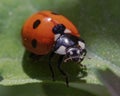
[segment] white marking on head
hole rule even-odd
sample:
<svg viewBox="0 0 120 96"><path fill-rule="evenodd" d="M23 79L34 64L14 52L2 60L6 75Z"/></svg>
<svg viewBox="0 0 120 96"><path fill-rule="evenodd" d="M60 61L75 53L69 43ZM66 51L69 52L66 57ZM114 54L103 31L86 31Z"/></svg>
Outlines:
<svg viewBox="0 0 120 96"><path fill-rule="evenodd" d="M70 51L70 55L73 55L73 53L74 52Z"/></svg>
<svg viewBox="0 0 120 96"><path fill-rule="evenodd" d="M56 41L60 36L60 34L55 34L54 37L54 41Z"/></svg>
<svg viewBox="0 0 120 96"><path fill-rule="evenodd" d="M80 41L78 41L79 46L83 49L85 49L85 43Z"/></svg>
<svg viewBox="0 0 120 96"><path fill-rule="evenodd" d="M80 50L77 50L77 54L80 54Z"/></svg>
<svg viewBox="0 0 120 96"><path fill-rule="evenodd" d="M54 38L54 42L55 41L59 38L60 34L55 34ZM64 33L70 33L72 32L68 29L65 29ZM48 18L48 20L53 20L50 18Z"/></svg>
<svg viewBox="0 0 120 96"><path fill-rule="evenodd" d="M71 31L70 30L66 28L64 32L65 33L71 33Z"/></svg>
<svg viewBox="0 0 120 96"><path fill-rule="evenodd" d="M65 55L66 53L65 49L66 51L66 47L62 46L61 46L58 48L59 49L54 52L61 55Z"/></svg>

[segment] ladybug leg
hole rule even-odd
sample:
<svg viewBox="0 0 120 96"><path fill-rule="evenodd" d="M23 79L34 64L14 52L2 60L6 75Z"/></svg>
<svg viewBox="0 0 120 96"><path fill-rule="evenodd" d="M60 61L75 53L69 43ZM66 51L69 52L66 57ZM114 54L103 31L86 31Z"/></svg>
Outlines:
<svg viewBox="0 0 120 96"><path fill-rule="evenodd" d="M65 75L66 83L67 87L69 87L69 83L67 74L66 73L61 67L61 66L63 59L64 55L61 55L58 60L58 68L60 72L61 72L64 77Z"/></svg>
<svg viewBox="0 0 120 96"><path fill-rule="evenodd" d="M82 78L86 76L87 76L88 72L87 74L87 68L84 64L83 66L80 62L80 67L81 71L80 69L81 76L79 77ZM87 53L86 49L83 49L82 53L84 57L85 57L85 56ZM81 62L82 62L84 58L80 60L82 61Z"/></svg>
<svg viewBox="0 0 120 96"><path fill-rule="evenodd" d="M80 78L82 78L88 75L87 71L87 67L84 65L80 64Z"/></svg>
<svg viewBox="0 0 120 96"><path fill-rule="evenodd" d="M53 51L49 56L49 67L52 74L52 78L54 82L55 80L55 78L53 69L51 63L51 61L55 53Z"/></svg>
<svg viewBox="0 0 120 96"><path fill-rule="evenodd" d="M83 49L82 53L83 55L83 57L85 57L87 53L86 49ZM82 58L81 61L82 62L84 58Z"/></svg>

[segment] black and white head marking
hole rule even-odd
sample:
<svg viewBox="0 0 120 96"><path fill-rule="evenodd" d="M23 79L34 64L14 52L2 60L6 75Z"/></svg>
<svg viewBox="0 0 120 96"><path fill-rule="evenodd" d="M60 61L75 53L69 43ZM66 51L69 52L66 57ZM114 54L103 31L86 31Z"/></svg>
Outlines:
<svg viewBox="0 0 120 96"><path fill-rule="evenodd" d="M85 43L81 41L78 41L78 45L83 49L85 49Z"/></svg>
<svg viewBox="0 0 120 96"><path fill-rule="evenodd" d="M61 36L59 35L63 35L65 33L71 33L71 30L67 29L63 24L58 24L54 26L52 30L55 35L54 37L54 41L55 41Z"/></svg>

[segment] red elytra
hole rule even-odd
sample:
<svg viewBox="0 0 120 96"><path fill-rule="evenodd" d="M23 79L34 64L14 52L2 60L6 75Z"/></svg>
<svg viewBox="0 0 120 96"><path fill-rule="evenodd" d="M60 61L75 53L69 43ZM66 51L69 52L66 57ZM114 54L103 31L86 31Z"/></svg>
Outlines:
<svg viewBox="0 0 120 96"><path fill-rule="evenodd" d="M78 31L71 21L69 20L65 17L59 14L54 13L50 11L40 11L42 12L38 12L34 14L26 20L25 24L23 25L22 32L22 40L23 44L27 50L37 55L44 55L50 52L54 44L55 40L54 41L55 35L52 30L53 30L53 27L58 24L63 24L66 28L70 30L72 35L79 37L80 37L80 35Z"/></svg>

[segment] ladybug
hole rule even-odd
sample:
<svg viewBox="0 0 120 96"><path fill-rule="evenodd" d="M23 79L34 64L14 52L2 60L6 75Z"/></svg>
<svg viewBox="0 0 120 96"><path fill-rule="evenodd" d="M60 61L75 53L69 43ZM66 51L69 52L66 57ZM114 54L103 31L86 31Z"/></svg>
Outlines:
<svg viewBox="0 0 120 96"><path fill-rule="evenodd" d="M58 68L62 75L64 75L66 79L66 85L69 86L68 77L66 73L61 67L61 65L63 61L65 62L72 61L81 63L83 60L87 52L85 47L85 43L83 39L80 38L80 35L78 31L71 21L69 20L65 17L59 14L49 11L42 11L34 14L26 20L26 21L23 26L21 34L22 36L22 42L25 48L30 52L36 55L36 56L41 55L45 55L49 53L50 53L49 58L49 65L52 75L53 81L54 79L54 72L51 63L52 57L53 59L54 54L58 54L59 55L58 64Z"/></svg>

